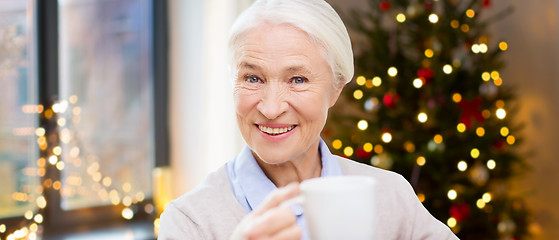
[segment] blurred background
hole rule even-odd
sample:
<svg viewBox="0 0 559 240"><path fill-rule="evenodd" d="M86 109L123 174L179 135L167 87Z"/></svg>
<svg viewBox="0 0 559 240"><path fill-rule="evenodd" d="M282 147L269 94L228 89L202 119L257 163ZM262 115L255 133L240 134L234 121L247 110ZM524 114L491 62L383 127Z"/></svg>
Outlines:
<svg viewBox="0 0 559 240"><path fill-rule="evenodd" d="M231 80L226 57L227 32L235 17L254 1L245 0L0 0L0 239L155 239L158 228L158 216L168 202L196 186L206 175L234 157L244 144L235 123ZM519 199L526 214L509 222L499 218L476 228L488 239L559 239L559 194L555 185L559 180L559 149L557 145L559 111L558 82L559 44L559 1L483 0L449 1L444 4L455 8L443 9L441 1L328 0L348 23L357 16L353 10L374 14L374 18L389 22L405 24L437 14L438 20L429 26L447 24L469 9L475 10L475 16L467 17L473 33L476 26L483 31L475 36L478 45L487 42L478 40L487 35L489 51L499 51L499 60L488 61L499 66L496 86L514 92L507 100L507 122L521 127L514 134L519 141L506 142L521 171L512 167L499 181L506 181L506 197ZM484 203L466 202L443 209L439 218L461 236L468 236L469 227L483 221L475 217L476 211L487 212L500 206L496 200L481 198ZM348 24L355 50L367 53L364 43L375 38L363 36L363 32ZM343 91L349 100L337 104L343 107L360 102L353 92L362 85L355 81ZM496 181L494 171L507 163L496 158L498 167L487 165L487 178L482 185ZM458 161L447 163L454 167L453 174L474 169L476 156L462 171ZM356 77L364 75L364 85L375 76L358 66ZM440 30L439 34L466 39L469 35ZM468 48L462 57L469 60L479 55ZM458 197L442 196L450 203L456 203L462 193L457 187ZM419 44L419 39L410 38L410 53ZM389 168L367 155L369 164ZM332 111L329 124L335 124L340 115ZM356 65L366 65L367 58L356 58ZM438 182L441 186L456 180L449 177ZM413 183L413 174L401 173ZM496 20L485 26L484 21L492 17ZM497 193L487 190L490 197L496 199ZM356 156L340 149L340 155ZM328 141L333 151L337 148L333 141ZM388 144L375 144L385 147L385 153L390 149ZM375 59L372 55L370 61L382 61L384 56ZM427 170L430 164L416 163ZM459 72L460 65L453 65L455 72ZM399 66L400 76L407 71ZM375 149L372 157L382 154ZM406 20L396 18L400 12ZM496 46L504 41L508 47ZM470 186L462 183L465 192Z"/></svg>

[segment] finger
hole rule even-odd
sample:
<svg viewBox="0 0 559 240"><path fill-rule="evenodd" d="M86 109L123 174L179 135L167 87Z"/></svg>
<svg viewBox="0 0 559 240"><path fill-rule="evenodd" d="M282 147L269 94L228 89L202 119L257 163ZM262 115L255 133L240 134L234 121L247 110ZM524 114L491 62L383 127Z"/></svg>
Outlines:
<svg viewBox="0 0 559 240"><path fill-rule="evenodd" d="M302 232L299 226L297 225L293 225L289 227L277 233L277 234L270 238L272 240L298 240L302 238Z"/></svg>
<svg viewBox="0 0 559 240"><path fill-rule="evenodd" d="M254 222L251 229L249 236L271 236L291 226L295 225L297 217L293 213L290 208L284 207L277 207L269 210L260 216L255 217Z"/></svg>
<svg viewBox="0 0 559 240"><path fill-rule="evenodd" d="M280 205L283 201L290 199L300 194L299 184L297 183L292 183L284 187L279 189L271 193L258 208L254 210L256 215L259 215L274 207L276 207Z"/></svg>

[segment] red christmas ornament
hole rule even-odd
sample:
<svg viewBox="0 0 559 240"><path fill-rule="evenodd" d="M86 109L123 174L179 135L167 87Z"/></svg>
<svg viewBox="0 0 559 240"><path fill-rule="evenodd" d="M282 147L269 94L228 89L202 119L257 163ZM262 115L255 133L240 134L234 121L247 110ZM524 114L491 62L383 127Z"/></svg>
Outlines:
<svg viewBox="0 0 559 240"><path fill-rule="evenodd" d="M501 139L497 141L497 143L496 141L494 145L497 150L502 150L505 146L505 141Z"/></svg>
<svg viewBox="0 0 559 240"><path fill-rule="evenodd" d="M381 1L379 4L379 8L383 11L386 11L390 9L391 8L391 4L389 2L385 1Z"/></svg>
<svg viewBox="0 0 559 240"><path fill-rule="evenodd" d="M424 84L426 84L430 83L434 76L434 74L433 70L426 68L421 68L423 69L419 69L417 72L418 77L423 80Z"/></svg>
<svg viewBox="0 0 559 240"><path fill-rule="evenodd" d="M430 1L426 1L424 4L425 9L430 11L431 10L433 9L433 3Z"/></svg>
<svg viewBox="0 0 559 240"><path fill-rule="evenodd" d="M462 203L458 203L458 204L451 206L450 210L449 210L451 217L455 218L457 222L459 222L465 220L469 217L470 213L470 207L468 204Z"/></svg>
<svg viewBox="0 0 559 240"><path fill-rule="evenodd" d="M356 157L364 159L367 159L371 157L372 156L372 152L368 152L366 151L361 147L359 147L356 151Z"/></svg>
<svg viewBox="0 0 559 240"><path fill-rule="evenodd" d="M388 107L389 108L394 108L400 99L400 97L398 94L389 92L384 95L383 100L384 105Z"/></svg>
<svg viewBox="0 0 559 240"><path fill-rule="evenodd" d="M474 100L470 101L466 100L467 99L462 99L462 101L458 103L458 108L462 109L462 113L460 117L459 122L465 124L466 128L470 128L472 125L472 123L476 121L480 123L483 123L485 119L484 118L480 109L482 102L480 97L476 97Z"/></svg>
<svg viewBox="0 0 559 240"><path fill-rule="evenodd" d="M482 5L484 7L490 7L491 5L491 0L483 0Z"/></svg>

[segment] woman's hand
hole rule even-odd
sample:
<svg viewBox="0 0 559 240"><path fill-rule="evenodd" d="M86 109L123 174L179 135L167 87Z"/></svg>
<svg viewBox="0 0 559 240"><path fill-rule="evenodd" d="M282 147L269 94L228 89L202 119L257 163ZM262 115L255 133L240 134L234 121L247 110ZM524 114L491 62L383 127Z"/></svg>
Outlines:
<svg viewBox="0 0 559 240"><path fill-rule="evenodd" d="M299 240L301 237L301 230L296 224L297 217L288 206L281 206L281 203L298 195L300 190L298 184L292 183L271 193L261 205L245 217L234 230L231 239L234 240L278 239L295 239Z"/></svg>

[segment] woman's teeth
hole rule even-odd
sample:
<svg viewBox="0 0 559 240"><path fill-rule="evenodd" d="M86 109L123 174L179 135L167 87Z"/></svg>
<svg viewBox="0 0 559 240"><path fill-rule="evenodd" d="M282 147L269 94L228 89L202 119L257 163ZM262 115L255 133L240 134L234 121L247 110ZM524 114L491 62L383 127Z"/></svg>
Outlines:
<svg viewBox="0 0 559 240"><path fill-rule="evenodd" d="M258 125L258 127L261 131L271 135L275 135L282 134L291 130L296 126L292 126L285 128L274 128L266 127Z"/></svg>

